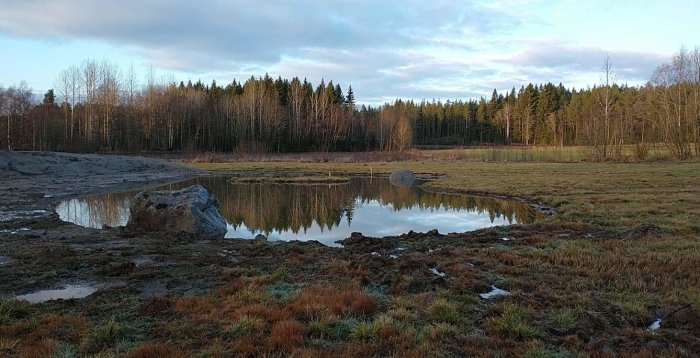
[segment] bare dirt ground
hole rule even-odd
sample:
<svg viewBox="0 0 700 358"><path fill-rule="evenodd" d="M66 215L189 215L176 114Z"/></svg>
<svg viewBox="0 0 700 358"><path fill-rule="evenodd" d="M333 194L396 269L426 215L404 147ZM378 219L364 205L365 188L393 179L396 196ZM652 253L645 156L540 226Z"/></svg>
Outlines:
<svg viewBox="0 0 700 358"><path fill-rule="evenodd" d="M15 218L23 218L49 215L53 206L61 199L99 193L123 191L167 182L184 180L195 175L197 171L164 161L155 159L135 157L47 152L16 152L0 151L0 221L6 221Z"/></svg>

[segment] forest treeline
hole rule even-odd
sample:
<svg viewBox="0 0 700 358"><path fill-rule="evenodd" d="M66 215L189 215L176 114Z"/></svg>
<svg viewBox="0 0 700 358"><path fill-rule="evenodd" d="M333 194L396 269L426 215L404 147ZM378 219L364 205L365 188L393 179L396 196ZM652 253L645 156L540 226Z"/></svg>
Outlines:
<svg viewBox="0 0 700 358"><path fill-rule="evenodd" d="M331 81L314 85L305 79L275 79L267 75L225 85L196 83L157 82L151 72L141 85L132 67L124 71L111 62L90 60L64 70L40 103L33 103L31 90L23 84L0 89L0 133L5 134L0 146L5 149L74 151L79 152L113 151L128 152L171 150L180 151L271 152L404 150L414 145L512 144L562 146L589 145L600 159L620 157L624 145L634 145L636 157L644 159L651 144L662 143L679 159L700 155L700 50L688 51L682 48L670 60L656 69L646 85L638 87L617 84L610 62L605 58L601 84L585 89L569 89L560 84L530 84L499 94L495 89L489 98L461 101L397 101L377 107L357 105L352 86L345 89Z"/></svg>

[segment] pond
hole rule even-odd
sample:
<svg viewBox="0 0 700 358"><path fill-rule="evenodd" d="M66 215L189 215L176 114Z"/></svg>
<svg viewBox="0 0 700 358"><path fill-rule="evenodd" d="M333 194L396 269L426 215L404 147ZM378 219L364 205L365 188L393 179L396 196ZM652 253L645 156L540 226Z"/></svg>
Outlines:
<svg viewBox="0 0 700 358"><path fill-rule="evenodd" d="M222 177L202 177L179 183L156 188L171 190L178 189L194 184L200 184L209 188L218 200L221 211L228 224L227 238L251 238L263 233L270 240L316 240L327 245L338 246L335 241L349 237L352 232L360 232L367 236L379 237L397 235L410 231L421 232L437 229L442 233L463 232L494 226L518 223L531 223L539 217L538 212L529 206L518 202L491 198L429 192L421 189L418 185L411 187L396 187L384 178L351 178L348 183L309 185L269 183L236 183ZM96 228L122 226L128 222L130 201L136 192L102 195L73 199L62 202L55 209L61 219L82 226Z"/></svg>

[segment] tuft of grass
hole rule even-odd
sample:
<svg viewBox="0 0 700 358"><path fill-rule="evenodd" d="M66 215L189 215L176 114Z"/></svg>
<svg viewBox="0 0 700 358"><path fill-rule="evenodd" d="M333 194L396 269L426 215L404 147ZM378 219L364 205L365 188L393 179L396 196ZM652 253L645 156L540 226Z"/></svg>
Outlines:
<svg viewBox="0 0 700 358"><path fill-rule="evenodd" d="M334 321L325 319L316 319L308 322L308 329L310 337L317 339L326 339L324 340L335 338Z"/></svg>
<svg viewBox="0 0 700 358"><path fill-rule="evenodd" d="M292 298L296 296L300 291L303 287L303 285L297 284L293 284L283 281L279 281L266 287L266 293L271 297L278 300L287 300Z"/></svg>
<svg viewBox="0 0 700 358"><path fill-rule="evenodd" d="M233 339L237 339L243 337L247 337L263 331L265 324L263 320L257 317L254 317L245 315L241 317L234 323L226 329L224 335L229 338Z"/></svg>
<svg viewBox="0 0 700 358"><path fill-rule="evenodd" d="M356 317L360 317L372 314L376 311L378 305L376 299L360 289L355 288L340 290L330 290L317 286L309 286L291 302L290 308L293 313L303 318L314 319L312 318L339 316L345 314L349 314Z"/></svg>
<svg viewBox="0 0 700 358"><path fill-rule="evenodd" d="M576 312L567 310L563 311L556 312L547 318L548 325L559 331L567 331L575 327L578 321L579 316Z"/></svg>
<svg viewBox="0 0 700 358"><path fill-rule="evenodd" d="M530 317L526 309L520 306L513 304L506 304L501 315L497 317L488 317L485 322L486 330L491 334L497 335L503 338L522 340L528 340L543 336L540 331L530 326L529 321Z"/></svg>
<svg viewBox="0 0 700 358"><path fill-rule="evenodd" d="M354 326L350 332L349 337L354 340L366 342L376 342L379 338L379 326L373 322L360 322Z"/></svg>
<svg viewBox="0 0 700 358"><path fill-rule="evenodd" d="M452 339L458 336L460 332L458 327L452 324L448 323L434 323L423 327L420 331L418 335L418 341L437 341L449 339Z"/></svg>
<svg viewBox="0 0 700 358"><path fill-rule="evenodd" d="M5 355L9 356L16 351L17 348L20 341L19 339L8 339L4 338L6 339L0 339L0 356L5 356Z"/></svg>
<svg viewBox="0 0 700 358"><path fill-rule="evenodd" d="M237 293L236 297L241 301L246 304L257 303L263 303L267 301L268 297L266 292L256 288L245 288Z"/></svg>
<svg viewBox="0 0 700 358"><path fill-rule="evenodd" d="M81 350L88 353L96 353L102 351L102 350L111 346L116 342L122 330L122 328L120 324L116 322L114 318L112 318L108 321L95 327L85 335L81 343Z"/></svg>
<svg viewBox="0 0 700 358"><path fill-rule="evenodd" d="M557 350L549 348L542 346L539 342L534 344L530 345L530 347L522 353L522 358L573 358L579 356L573 353L566 350Z"/></svg>
<svg viewBox="0 0 700 358"><path fill-rule="evenodd" d="M291 319L277 322L273 324L268 341L269 347L274 350L283 350L287 351L302 344L307 330L303 324L295 320Z"/></svg>
<svg viewBox="0 0 700 358"><path fill-rule="evenodd" d="M345 318L342 318L334 321L332 326L333 336L337 339L343 340L347 338L353 330L359 323L357 319L353 317L349 317Z"/></svg>
<svg viewBox="0 0 700 358"><path fill-rule="evenodd" d="M448 301L444 299L437 299L429 306L428 311L429 315L432 320L440 322L454 323L458 323L462 320L456 308Z"/></svg>
<svg viewBox="0 0 700 358"><path fill-rule="evenodd" d="M642 323L648 321L651 317L648 308L651 302L651 297L645 293L636 292L634 293L622 293L618 294L617 304L621 311L622 316L626 321L636 323Z"/></svg>
<svg viewBox="0 0 700 358"><path fill-rule="evenodd" d="M162 344L156 343L148 343L143 345L139 346L131 351L127 356L127 358L154 358L171 357L175 358L184 357L184 354L179 350Z"/></svg>
<svg viewBox="0 0 700 358"><path fill-rule="evenodd" d="M395 296L391 298L390 305L391 307L403 309L408 310L413 310L418 308L419 304L416 302L407 298Z"/></svg>
<svg viewBox="0 0 700 358"><path fill-rule="evenodd" d="M27 301L21 300L8 299L6 300L0 300L0 324L5 324L9 323L12 319L20 319L26 317L28 314L30 305Z"/></svg>
<svg viewBox="0 0 700 358"><path fill-rule="evenodd" d="M285 268L277 268L276 270L272 272L272 276L275 281L287 281L290 279L290 275L289 271Z"/></svg>

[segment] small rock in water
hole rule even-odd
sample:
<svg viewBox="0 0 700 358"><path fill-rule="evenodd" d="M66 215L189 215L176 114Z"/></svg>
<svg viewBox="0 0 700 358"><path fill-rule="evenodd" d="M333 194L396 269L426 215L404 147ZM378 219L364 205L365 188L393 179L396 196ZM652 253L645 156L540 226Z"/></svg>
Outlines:
<svg viewBox="0 0 700 358"><path fill-rule="evenodd" d="M439 277L444 278L446 275L446 273L438 271L436 268L430 268L429 271L435 275Z"/></svg>
<svg viewBox="0 0 700 358"><path fill-rule="evenodd" d="M438 230L436 229L435 229L428 231L427 234L430 235L436 236L440 235Z"/></svg>
<svg viewBox="0 0 700 358"><path fill-rule="evenodd" d="M648 328L649 330L654 331L658 330L662 321L662 319L658 318L648 326Z"/></svg>
<svg viewBox="0 0 700 358"><path fill-rule="evenodd" d="M408 187L413 186L416 178L413 172L408 170L394 170L390 175L389 179L391 183L396 186Z"/></svg>
<svg viewBox="0 0 700 358"><path fill-rule="evenodd" d="M261 234L257 234L254 238L254 240L259 241L267 241L268 239L265 235Z"/></svg>
<svg viewBox="0 0 700 358"><path fill-rule="evenodd" d="M363 237L363 234L360 232L352 232L350 236L352 238L359 238Z"/></svg>
<svg viewBox="0 0 700 358"><path fill-rule="evenodd" d="M480 294L479 296L484 299L489 299L493 297L495 297L509 295L509 292L496 287L492 285L491 287L491 291L484 293Z"/></svg>

